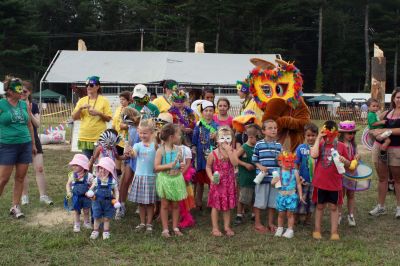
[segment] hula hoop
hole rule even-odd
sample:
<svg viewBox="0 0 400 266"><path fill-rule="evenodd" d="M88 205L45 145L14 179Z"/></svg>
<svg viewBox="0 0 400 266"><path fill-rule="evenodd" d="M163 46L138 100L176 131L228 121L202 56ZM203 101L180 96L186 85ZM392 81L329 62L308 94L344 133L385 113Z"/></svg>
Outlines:
<svg viewBox="0 0 400 266"><path fill-rule="evenodd" d="M374 143L374 141L371 137L369 133L369 129L367 126L363 131L361 138L361 141L366 148L371 151Z"/></svg>

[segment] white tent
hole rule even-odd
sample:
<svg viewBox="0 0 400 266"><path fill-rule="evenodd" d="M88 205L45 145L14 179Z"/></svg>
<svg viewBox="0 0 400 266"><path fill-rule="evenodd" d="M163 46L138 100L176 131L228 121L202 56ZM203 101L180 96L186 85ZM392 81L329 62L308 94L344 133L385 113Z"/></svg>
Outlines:
<svg viewBox="0 0 400 266"><path fill-rule="evenodd" d="M176 79L180 84L185 84L231 86L235 85L237 80L244 79L254 66L250 63L249 59L253 57L258 57L273 62L275 58L281 56L274 54L227 54L205 53L165 52L134 52L112 51L71 51L63 50L58 52L42 78L41 83L81 83L85 81L86 77L93 75L99 76L102 83L124 84L147 83L157 83L166 79Z"/></svg>
<svg viewBox="0 0 400 266"><path fill-rule="evenodd" d="M338 93L336 94L343 102L350 103L353 101L351 100L357 100L364 99L366 102L370 97L371 99L371 94L369 93ZM390 103L391 99L391 94L385 94L385 103Z"/></svg>
<svg viewBox="0 0 400 266"><path fill-rule="evenodd" d="M0 84L0 95L1 95L5 93L4 90L4 85L1 81Z"/></svg>

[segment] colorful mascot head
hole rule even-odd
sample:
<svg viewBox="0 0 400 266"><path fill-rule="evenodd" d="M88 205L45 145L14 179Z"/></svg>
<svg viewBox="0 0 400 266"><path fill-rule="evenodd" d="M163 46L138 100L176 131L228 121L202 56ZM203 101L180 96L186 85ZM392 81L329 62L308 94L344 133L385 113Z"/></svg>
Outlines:
<svg viewBox="0 0 400 266"><path fill-rule="evenodd" d="M278 66L270 62L256 58L252 58L250 61L256 66L250 73L247 79L250 85L250 91L259 107L263 110L271 99L283 99L290 106L294 109L297 107L299 99L302 94L302 88L303 82L302 75L298 69L291 63L278 59L275 60Z"/></svg>
<svg viewBox="0 0 400 266"><path fill-rule="evenodd" d="M296 154L292 153L289 153L285 151L279 154L278 159L278 160L283 168L290 169L294 168L295 166Z"/></svg>

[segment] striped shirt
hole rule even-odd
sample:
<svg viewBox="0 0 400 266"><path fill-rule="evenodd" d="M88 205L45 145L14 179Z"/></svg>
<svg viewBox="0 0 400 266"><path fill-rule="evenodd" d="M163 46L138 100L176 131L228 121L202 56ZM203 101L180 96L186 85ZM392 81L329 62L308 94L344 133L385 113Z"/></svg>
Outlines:
<svg viewBox="0 0 400 266"><path fill-rule="evenodd" d="M272 172L279 169L277 158L279 154L282 150L282 145L275 141L267 141L264 139L257 142L254 148L254 152L252 158L252 163L259 163L263 166L268 167L268 173L262 182L263 183L270 183L272 178ZM257 175L260 171L258 168L256 172Z"/></svg>

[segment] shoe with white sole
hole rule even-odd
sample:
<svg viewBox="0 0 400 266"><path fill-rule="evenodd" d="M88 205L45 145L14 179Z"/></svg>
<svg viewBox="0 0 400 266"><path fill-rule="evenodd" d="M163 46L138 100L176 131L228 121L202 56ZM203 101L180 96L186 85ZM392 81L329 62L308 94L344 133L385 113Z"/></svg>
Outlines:
<svg viewBox="0 0 400 266"><path fill-rule="evenodd" d="M396 210L395 217L396 219L400 219L400 207L397 207Z"/></svg>
<svg viewBox="0 0 400 266"><path fill-rule="evenodd" d="M73 232L77 233L81 231L80 228L80 224L79 223L75 223L73 227Z"/></svg>
<svg viewBox="0 0 400 266"><path fill-rule="evenodd" d="M90 239L94 240L98 238L99 236L99 231L92 231L91 236L90 234Z"/></svg>
<svg viewBox="0 0 400 266"><path fill-rule="evenodd" d="M283 235L282 236L289 239L294 237L294 233L293 229L287 229Z"/></svg>
<svg viewBox="0 0 400 266"><path fill-rule="evenodd" d="M28 205L29 203L29 196L27 195L23 195L21 198L21 205Z"/></svg>
<svg viewBox="0 0 400 266"><path fill-rule="evenodd" d="M378 204L374 209L369 212L370 215L374 216L378 216L386 214L386 210L385 207L383 207Z"/></svg>
<svg viewBox="0 0 400 266"><path fill-rule="evenodd" d="M10 215L13 215L16 219L23 218L24 216L24 215L21 210L19 206L20 205L17 205L13 206L10 210Z"/></svg>
<svg viewBox="0 0 400 266"><path fill-rule="evenodd" d="M85 222L83 225L85 229L92 229L92 226L90 222Z"/></svg>
<svg viewBox="0 0 400 266"><path fill-rule="evenodd" d="M54 204L52 200L49 196L45 195L41 195L39 200L41 203L45 203L45 204L50 206Z"/></svg>
<svg viewBox="0 0 400 266"><path fill-rule="evenodd" d="M284 231L283 227L278 227L276 231L274 236L277 237L281 237L283 233L283 229Z"/></svg>
<svg viewBox="0 0 400 266"><path fill-rule="evenodd" d="M102 236L103 238L103 240L110 239L110 233L108 232L103 232Z"/></svg>
<svg viewBox="0 0 400 266"><path fill-rule="evenodd" d="M348 217L348 222L349 226L354 226L352 227L356 226L356 223L353 215L351 214L352 215L348 215L347 219Z"/></svg>

